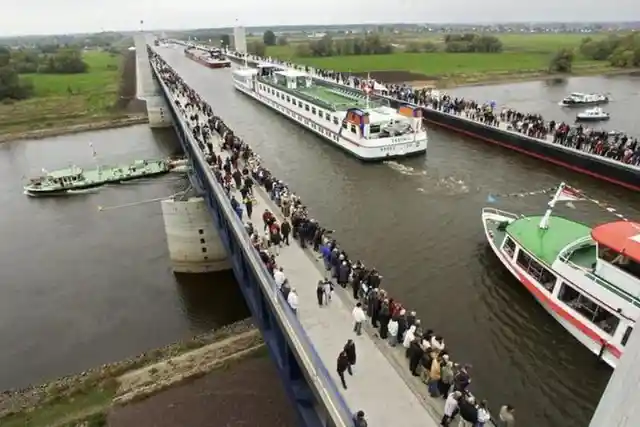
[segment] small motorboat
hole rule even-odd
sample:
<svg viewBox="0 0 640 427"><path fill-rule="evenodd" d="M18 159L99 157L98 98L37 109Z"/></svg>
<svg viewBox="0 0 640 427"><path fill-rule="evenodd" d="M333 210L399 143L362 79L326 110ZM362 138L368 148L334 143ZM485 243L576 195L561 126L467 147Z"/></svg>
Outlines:
<svg viewBox="0 0 640 427"><path fill-rule="evenodd" d="M609 102L609 98L607 95L599 94L572 93L561 101L558 105L565 107L578 107L596 105L600 105L605 104Z"/></svg>
<svg viewBox="0 0 640 427"><path fill-rule="evenodd" d="M609 113L604 112L601 108L597 107L592 109L589 109L581 113L577 114L576 119L577 122L592 122L605 121L610 119Z"/></svg>

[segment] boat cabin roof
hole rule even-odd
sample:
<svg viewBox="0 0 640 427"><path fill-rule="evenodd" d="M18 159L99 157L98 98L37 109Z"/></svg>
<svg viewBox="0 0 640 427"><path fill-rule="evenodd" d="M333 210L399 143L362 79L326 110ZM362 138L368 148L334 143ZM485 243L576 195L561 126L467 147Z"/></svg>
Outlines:
<svg viewBox="0 0 640 427"><path fill-rule="evenodd" d="M543 216L527 216L529 217L519 218L508 225L506 231L508 235L527 251L546 264L550 267L564 248L568 245L582 238L590 235L591 228L583 224L557 216L552 216L549 220L548 228L544 230L538 227Z"/></svg>
<svg viewBox="0 0 640 427"><path fill-rule="evenodd" d="M607 247L637 262L640 262L640 224L634 222L622 220L601 225L594 228L591 233L592 238L599 244Z"/></svg>
<svg viewBox="0 0 640 427"><path fill-rule="evenodd" d="M284 77L289 77L293 78L300 77L309 77L309 75L308 74L297 70L291 69L284 69L286 70L276 71L274 74L280 75Z"/></svg>
<svg viewBox="0 0 640 427"><path fill-rule="evenodd" d="M57 179L67 177L77 176L81 174L82 174L83 170L78 167L74 166L69 168L55 171L48 173L49 178Z"/></svg>
<svg viewBox="0 0 640 427"><path fill-rule="evenodd" d="M387 123L393 120L398 121L406 122L407 120L403 115L398 114L396 110L390 107L381 106L383 107L379 107L371 109L364 109L369 115L369 124L380 124Z"/></svg>

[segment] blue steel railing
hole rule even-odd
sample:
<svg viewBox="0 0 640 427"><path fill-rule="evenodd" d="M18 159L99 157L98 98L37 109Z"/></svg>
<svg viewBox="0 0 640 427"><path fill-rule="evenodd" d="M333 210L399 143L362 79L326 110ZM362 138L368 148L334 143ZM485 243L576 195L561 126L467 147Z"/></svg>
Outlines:
<svg viewBox="0 0 640 427"><path fill-rule="evenodd" d="M154 64L150 64L167 97L183 130L188 143L192 145L195 156L193 160L203 172L208 185L214 189L214 196L219 206L230 220L231 228L245 255L253 272L259 277L259 281L265 295L269 296L269 300L276 313L277 317L299 356L305 369L328 410L336 426L351 427L353 423L353 413L347 404L298 319L286 301L277 289L274 279L269 273L253 247L248 244L248 235L243 223L233 210L230 202L211 171L197 143L193 141L191 130L185 123L178 111L171 93L160 76Z"/></svg>

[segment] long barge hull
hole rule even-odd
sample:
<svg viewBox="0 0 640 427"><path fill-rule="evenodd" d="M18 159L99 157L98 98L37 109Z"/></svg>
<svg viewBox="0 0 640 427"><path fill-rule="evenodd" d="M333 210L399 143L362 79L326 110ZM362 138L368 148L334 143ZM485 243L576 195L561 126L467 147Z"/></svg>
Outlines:
<svg viewBox="0 0 640 427"><path fill-rule="evenodd" d="M185 53L185 56L190 59L208 68L214 69L225 68L231 68L231 60L213 61L209 61L199 55L195 55L191 53Z"/></svg>
<svg viewBox="0 0 640 427"><path fill-rule="evenodd" d="M424 120L428 123L436 125L460 134L504 147L589 176L636 191L640 191L640 167L629 165L610 159L586 153L556 144L550 143L515 132L480 123L475 121L429 108L422 108ZM389 100L392 107L397 108L402 102L393 98L377 95L377 97ZM240 62L242 60L232 55L226 55L229 59ZM248 60L251 67L256 65L255 60Z"/></svg>

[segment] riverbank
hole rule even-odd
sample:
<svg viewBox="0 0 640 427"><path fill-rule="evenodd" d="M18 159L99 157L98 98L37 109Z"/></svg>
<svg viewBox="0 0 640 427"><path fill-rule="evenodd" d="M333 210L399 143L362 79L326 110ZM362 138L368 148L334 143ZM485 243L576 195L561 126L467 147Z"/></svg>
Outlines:
<svg viewBox="0 0 640 427"><path fill-rule="evenodd" d="M136 98L136 57L134 51L127 51L120 54L101 51L89 51L84 53L83 58L89 66L89 72L80 74L35 74L22 76L34 82L35 97L21 101L8 101L0 104L0 142L21 139L36 139L73 133L146 123L146 103Z"/></svg>
<svg viewBox="0 0 640 427"><path fill-rule="evenodd" d="M88 122L44 129L40 129L0 134L0 143L8 142L17 140L34 139L40 139L70 134L116 128L148 123L148 117L145 115L131 115L109 119L105 119L99 118L95 121L89 118Z"/></svg>
<svg viewBox="0 0 640 427"><path fill-rule="evenodd" d="M75 426L85 421L90 425L101 425L111 408L135 402L187 381L201 377L212 371L256 354L262 354L263 339L249 318L214 331L196 336L190 339L152 350L126 360L104 365L98 368L58 379L48 383L19 390L8 390L0 393L0 424L5 427L31 426L35 427L54 426L58 427Z"/></svg>

